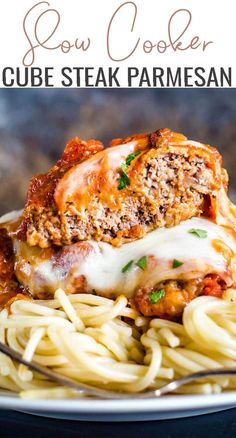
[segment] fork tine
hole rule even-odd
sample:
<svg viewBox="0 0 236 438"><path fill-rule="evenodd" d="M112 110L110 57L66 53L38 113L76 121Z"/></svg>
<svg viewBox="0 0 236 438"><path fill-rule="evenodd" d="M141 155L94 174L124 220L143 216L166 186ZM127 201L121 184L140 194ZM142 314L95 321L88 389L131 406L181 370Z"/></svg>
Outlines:
<svg viewBox="0 0 236 438"><path fill-rule="evenodd" d="M23 358L22 355L17 352L5 344L0 341L0 352L6 355L12 359L26 366L30 369L43 375L49 379L64 386L70 387L75 390L80 394L96 397L103 398L126 398L131 395L126 394L122 394L108 390L102 389L97 388L83 383L78 383L72 379L58 374L54 372L47 367L40 365L34 361L28 361Z"/></svg>
<svg viewBox="0 0 236 438"><path fill-rule="evenodd" d="M193 381L208 377L216 376L236 376L236 368L221 368L208 370L204 370L187 375L178 379L174 380L158 389L144 392L142 393L127 393L117 392L109 390L96 388L96 387L82 383L78 383L72 379L66 377L54 372L48 368L39 364L34 361L28 361L23 358L22 355L17 352L5 344L0 341L0 352L15 360L20 363L25 365L30 369L43 375L49 379L64 386L66 386L75 390L82 395L87 395L93 397L113 399L127 399L138 398L142 399L159 397L166 394L174 391L184 385Z"/></svg>

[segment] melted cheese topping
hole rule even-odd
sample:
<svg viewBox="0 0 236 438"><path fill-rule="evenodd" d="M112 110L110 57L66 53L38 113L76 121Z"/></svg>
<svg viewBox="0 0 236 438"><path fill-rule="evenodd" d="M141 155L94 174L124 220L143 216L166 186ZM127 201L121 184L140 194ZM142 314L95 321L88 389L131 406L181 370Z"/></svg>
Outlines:
<svg viewBox="0 0 236 438"><path fill-rule="evenodd" d="M20 218L21 214L22 214L23 210L15 210L8 213L7 213L0 217L0 224L7 224L12 222Z"/></svg>
<svg viewBox="0 0 236 438"><path fill-rule="evenodd" d="M143 285L154 285L159 282L169 279L192 279L212 272L223 273L226 271L227 261L223 252L216 251L212 243L215 239L222 241L234 252L236 252L236 244L224 229L205 219L193 218L169 229L164 228L158 229L149 233L143 238L118 248L114 248L110 245L102 242L98 243L92 242L94 250L84 263L80 268L80 273L86 277L88 283L92 289L105 291L112 289L128 295L141 284ZM135 264L142 256L147 256L148 260L148 264L151 263L150 257L154 257L156 265L148 267L143 271ZM207 238L200 238L188 232L192 228L202 229L207 231ZM135 260L132 266L126 273L122 273L122 269L130 260ZM174 259L181 261L184 265L176 269L171 268Z"/></svg>
<svg viewBox="0 0 236 438"><path fill-rule="evenodd" d="M218 185L222 177L221 170L221 158L219 154L215 149L201 143L188 140L182 135L173 133L171 142L169 138L169 130L167 130L166 139L164 135L158 147L151 147L148 134L142 137L134 136L129 142L114 145L99 152L69 169L65 174L58 182L55 192L54 197L55 202L59 211L63 214L68 207L68 203L73 203L75 208L76 214L83 215L84 209L88 207L94 194L112 210L116 208L122 198L121 194L117 188L117 181L119 177L122 163L124 163L127 156L137 150L146 151L153 149L159 150L160 154L165 153L196 155L204 158L211 168L213 172L215 181ZM136 182L131 179L132 185Z"/></svg>
<svg viewBox="0 0 236 438"><path fill-rule="evenodd" d="M42 249L38 256L36 248L27 247L27 251L22 251L22 247L27 244L16 242L15 249L17 262L16 267L16 272L20 281L29 286L33 292L54 290L58 287L62 287L69 292L74 292L73 287L75 280L82 277L86 280L85 292L94 290L99 294L107 296L114 296L123 293L130 298L138 288L145 286L153 286L162 281L169 279L189 280L195 278L201 278L210 273L219 273L230 286L232 282L232 274L235 268L234 263L234 256L236 252L236 242L228 230L204 218L192 218L174 227L157 229L149 233L145 237L117 248L105 242L86 241L66 247L66 252L63 257L63 251L45 259L45 254ZM207 231L207 238L200 238L188 231L193 228ZM147 266L143 271L136 263L143 256L147 256ZM184 264L174 270L172 264L175 258ZM133 259L132 266L124 274L121 269ZM21 258L23 253L26 259Z"/></svg>
<svg viewBox="0 0 236 438"><path fill-rule="evenodd" d="M73 166L58 183L55 193L55 201L59 209L63 211L64 206L68 198L72 197L75 192L77 197L77 204L79 197L83 205L83 200L86 200L85 203L89 203L90 197L88 196L88 190L93 180L93 176L96 175L101 174L101 178L96 178L96 184L102 184L107 183L109 188L113 186L117 179L121 164L124 162L127 155L134 152L136 147L139 143L136 141L131 141L131 142L114 147L108 148L94 155L76 166Z"/></svg>

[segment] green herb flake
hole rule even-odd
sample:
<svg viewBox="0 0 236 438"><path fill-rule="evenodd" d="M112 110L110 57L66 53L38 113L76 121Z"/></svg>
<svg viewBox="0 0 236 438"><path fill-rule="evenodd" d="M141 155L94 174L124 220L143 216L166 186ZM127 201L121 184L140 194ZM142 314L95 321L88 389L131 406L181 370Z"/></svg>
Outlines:
<svg viewBox="0 0 236 438"><path fill-rule="evenodd" d="M131 267L133 263L133 260L130 260L122 269L122 273L124 273L128 271Z"/></svg>
<svg viewBox="0 0 236 438"><path fill-rule="evenodd" d="M195 229L193 228L188 231L189 233L194 235L200 238L206 238L208 235L207 231L202 229Z"/></svg>
<svg viewBox="0 0 236 438"><path fill-rule="evenodd" d="M172 263L172 268L175 269L183 265L184 263L176 259L174 259Z"/></svg>
<svg viewBox="0 0 236 438"><path fill-rule="evenodd" d="M123 189L128 185L130 185L130 180L127 174L126 175L126 170L127 166L124 164L122 164L121 167L121 176L118 181L119 182L118 186L118 190L122 190Z"/></svg>
<svg viewBox="0 0 236 438"><path fill-rule="evenodd" d="M121 172L125 174L126 174L127 167L128 167L126 163L122 163L121 166Z"/></svg>
<svg viewBox="0 0 236 438"><path fill-rule="evenodd" d="M149 299L151 303L152 304L156 304L159 300L165 296L165 290L163 289L159 289L161 290L151 292L150 294L149 292Z"/></svg>
<svg viewBox="0 0 236 438"><path fill-rule="evenodd" d="M141 152L140 150L139 150L135 152L130 154L126 157L126 161L125 162L128 167L131 163Z"/></svg>
<svg viewBox="0 0 236 438"><path fill-rule="evenodd" d="M123 189L127 186L130 185L130 180L126 172L126 171L128 167L134 159L137 156L142 152L140 151L136 151L136 152L129 154L126 158L126 159L125 163L122 163L121 166L121 176L118 180L118 190L122 190Z"/></svg>
<svg viewBox="0 0 236 438"><path fill-rule="evenodd" d="M147 265L147 256L144 256L140 258L136 263L137 266L143 270L145 270L145 269Z"/></svg>

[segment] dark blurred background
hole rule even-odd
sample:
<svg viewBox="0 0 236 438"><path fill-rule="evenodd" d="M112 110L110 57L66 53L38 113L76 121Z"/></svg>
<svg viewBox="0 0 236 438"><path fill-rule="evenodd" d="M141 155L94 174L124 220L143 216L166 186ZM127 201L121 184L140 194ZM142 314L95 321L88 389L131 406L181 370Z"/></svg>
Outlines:
<svg viewBox="0 0 236 438"><path fill-rule="evenodd" d="M132 89L88 89L84 90L74 89L1 89L0 94L0 214L23 206L28 183L33 174L46 171L59 157L68 138L78 135L84 139L93 138L101 139L106 145L113 137L120 137L139 132L150 132L162 127L169 127L173 130L182 132L192 139L211 144L220 149L224 159L224 166L229 170L231 196L236 202L236 171L236 89L162 89L158 90Z"/></svg>

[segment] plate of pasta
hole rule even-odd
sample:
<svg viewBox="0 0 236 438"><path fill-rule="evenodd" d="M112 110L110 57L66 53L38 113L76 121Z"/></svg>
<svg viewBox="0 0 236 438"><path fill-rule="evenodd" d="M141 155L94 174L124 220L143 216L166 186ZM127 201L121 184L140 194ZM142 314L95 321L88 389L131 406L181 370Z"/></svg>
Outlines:
<svg viewBox="0 0 236 438"><path fill-rule="evenodd" d="M11 305L11 314L7 317L7 311L3 310L0 315L1 331L1 341L3 330L9 346L22 353L27 360L35 359L38 363L48 366L57 372L82 382L105 388L128 391L133 393L161 386L175 378L195 371L235 365L236 290L229 290L224 300L213 297L198 297L185 310L182 324L161 319L153 319L149 322L129 308L126 297L121 296L114 301L88 294L67 295L61 290L57 290L54 300L16 301ZM1 357L1 387L20 394L21 399L9 397L5 395L0 398L2 406L53 416L57 415L61 418L98 419L149 419L166 418L191 415L231 406L235 399L236 378L216 378L200 383L193 383L180 389L178 395L165 396L159 399L141 400L93 400L79 399L73 390L57 386L38 375L34 375L22 365L16 365L8 357ZM124 322L122 318L128 318L130 322Z"/></svg>
<svg viewBox="0 0 236 438"><path fill-rule="evenodd" d="M150 134L140 134L123 139L115 139L107 149L97 140L83 141L77 137L69 142L60 160L45 174L34 177L30 183L25 209L2 216L0 223L0 340L22 355L25 360L34 361L65 377L100 388L134 395L130 400L109 400L80 396L72 389L61 386L0 353L0 406L41 415L63 418L105 421L158 419L194 415L228 408L236 405L236 376L216 376L187 384L168 396L139 400L135 394L158 388L173 380L197 371L236 366L236 209L227 196L227 172L223 168L220 154L210 146L189 140L184 136L164 128Z"/></svg>

